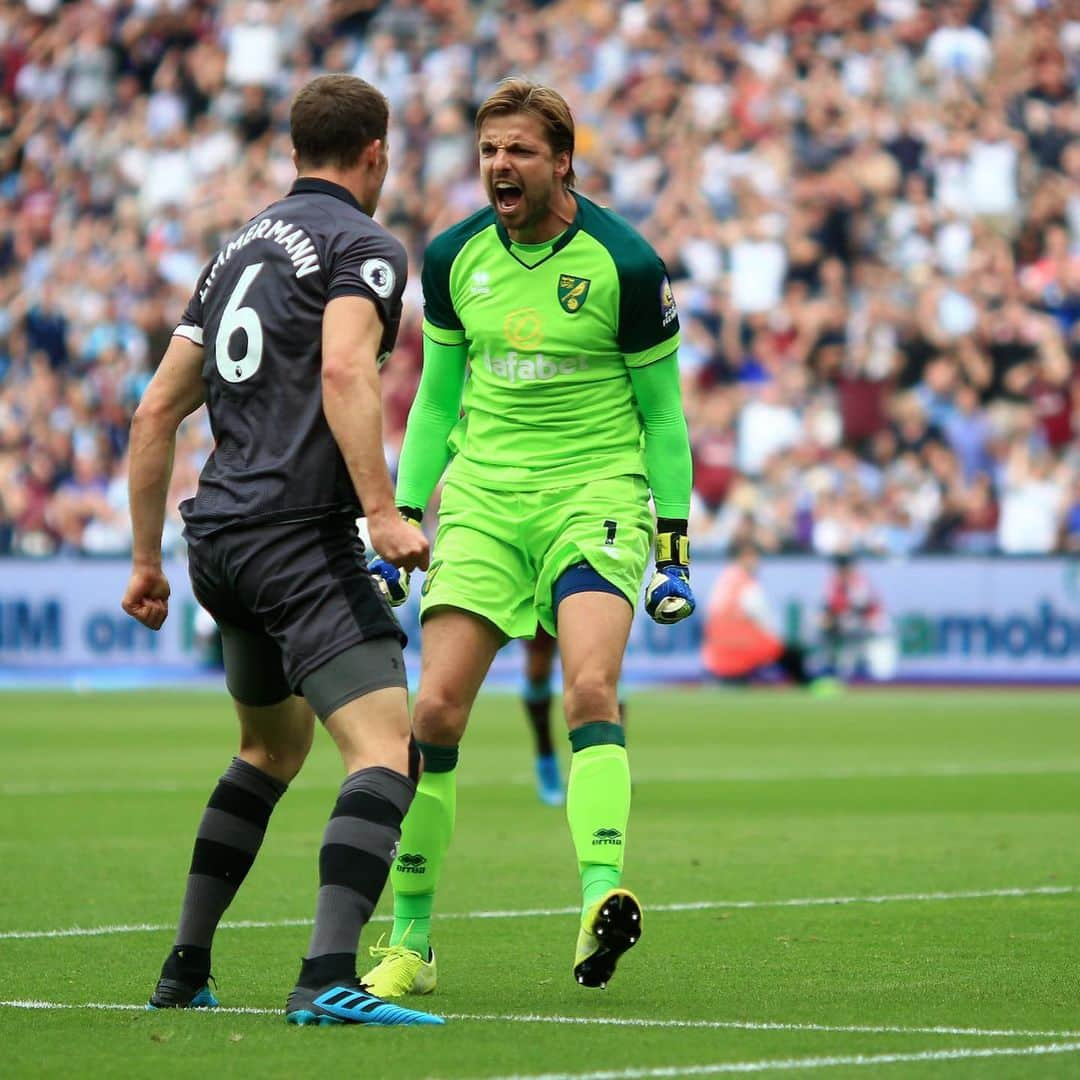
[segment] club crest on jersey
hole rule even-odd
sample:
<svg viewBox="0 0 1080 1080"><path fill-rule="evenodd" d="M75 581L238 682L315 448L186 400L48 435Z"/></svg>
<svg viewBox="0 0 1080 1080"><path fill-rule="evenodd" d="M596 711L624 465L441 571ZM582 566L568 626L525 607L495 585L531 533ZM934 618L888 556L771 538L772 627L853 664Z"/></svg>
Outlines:
<svg viewBox="0 0 1080 1080"><path fill-rule="evenodd" d="M558 282L558 300L563 309L569 313L573 314L580 310L585 304L592 280L561 273Z"/></svg>

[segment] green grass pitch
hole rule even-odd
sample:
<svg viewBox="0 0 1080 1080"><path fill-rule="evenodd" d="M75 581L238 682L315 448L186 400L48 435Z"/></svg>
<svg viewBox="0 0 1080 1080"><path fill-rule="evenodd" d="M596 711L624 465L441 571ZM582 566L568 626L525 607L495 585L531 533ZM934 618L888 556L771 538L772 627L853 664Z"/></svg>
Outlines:
<svg viewBox="0 0 1080 1080"><path fill-rule="evenodd" d="M636 782L625 878L645 904L644 934L606 991L584 991L571 978L578 879L563 813L540 805L532 790L530 745L519 703L509 694L483 697L462 750L457 833L440 892L434 939L440 962L439 990L419 1004L453 1018L441 1029L292 1029L280 1012L305 947L314 900L319 839L340 778L336 753L322 732L307 767L275 814L263 851L215 942L215 972L223 1005L250 1012L147 1013L142 1008L171 940L194 830L209 790L234 751L234 725L224 693L0 694L0 1075L7 1077L612 1077L738 1074L897 1078L1080 1077L1080 695L1061 691L855 691L827 701L783 691L650 691L630 695L629 748ZM385 900L362 945L387 929Z"/></svg>

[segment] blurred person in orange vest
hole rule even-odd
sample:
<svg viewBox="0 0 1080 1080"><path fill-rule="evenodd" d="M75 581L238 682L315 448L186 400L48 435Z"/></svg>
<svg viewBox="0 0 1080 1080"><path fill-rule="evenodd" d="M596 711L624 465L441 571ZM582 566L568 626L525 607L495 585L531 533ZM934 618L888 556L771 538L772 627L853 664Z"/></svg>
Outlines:
<svg viewBox="0 0 1080 1080"><path fill-rule="evenodd" d="M831 681L815 680L807 671L805 650L799 645L784 642L777 632L777 621L757 576L760 555L753 543L742 543L735 550L734 559L720 576L710 596L706 612L702 657L705 668L717 678L742 682L774 663L795 683L802 686L832 685Z"/></svg>

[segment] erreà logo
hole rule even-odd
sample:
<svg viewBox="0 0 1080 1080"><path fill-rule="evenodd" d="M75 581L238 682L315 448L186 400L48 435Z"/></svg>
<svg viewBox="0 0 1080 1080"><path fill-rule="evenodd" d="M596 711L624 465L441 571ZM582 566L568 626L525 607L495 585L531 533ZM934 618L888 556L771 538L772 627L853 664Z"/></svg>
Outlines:
<svg viewBox="0 0 1080 1080"><path fill-rule="evenodd" d="M558 281L558 300L564 310L572 314L577 312L585 303L592 280L565 274L561 274Z"/></svg>
<svg viewBox="0 0 1080 1080"><path fill-rule="evenodd" d="M397 863L398 870L403 873L422 874L426 873L426 857L421 854L403 853L398 856Z"/></svg>
<svg viewBox="0 0 1080 1080"><path fill-rule="evenodd" d="M442 564L442 560L437 560L430 565L426 573L424 581L421 590L421 596L427 596L434 579Z"/></svg>
<svg viewBox="0 0 1080 1080"><path fill-rule="evenodd" d="M604 845L609 845L622 846L622 834L619 830L611 828L602 828L593 832L593 846Z"/></svg>

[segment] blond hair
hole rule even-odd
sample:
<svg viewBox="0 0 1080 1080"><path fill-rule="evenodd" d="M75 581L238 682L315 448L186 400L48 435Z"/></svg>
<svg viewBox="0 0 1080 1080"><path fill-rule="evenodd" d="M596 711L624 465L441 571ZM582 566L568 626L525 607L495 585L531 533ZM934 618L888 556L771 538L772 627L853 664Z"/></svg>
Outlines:
<svg viewBox="0 0 1080 1080"><path fill-rule="evenodd" d="M575 183L573 164L575 133L573 116L566 100L555 89L514 77L502 80L479 108L476 118L477 134L490 116L522 113L536 117L541 122L548 142L554 154L568 153L569 167L563 179L565 188L573 188Z"/></svg>

